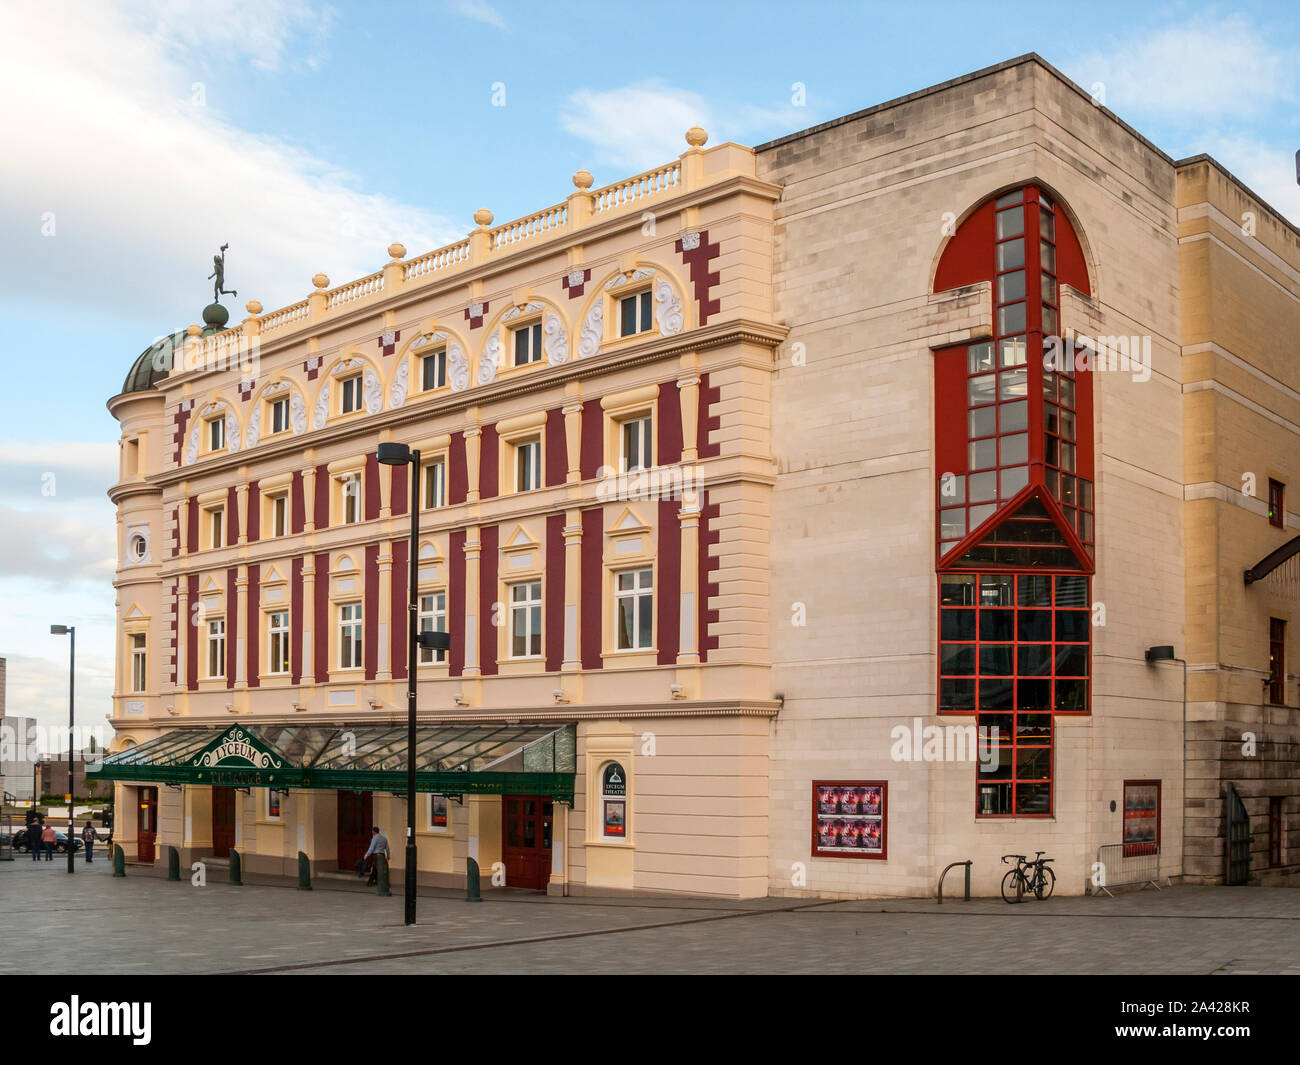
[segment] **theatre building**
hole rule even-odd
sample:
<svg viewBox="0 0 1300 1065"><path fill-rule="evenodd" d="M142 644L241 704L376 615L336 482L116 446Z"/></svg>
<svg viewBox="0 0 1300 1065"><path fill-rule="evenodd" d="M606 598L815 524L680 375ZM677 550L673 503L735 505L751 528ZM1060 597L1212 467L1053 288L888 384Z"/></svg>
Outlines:
<svg viewBox="0 0 1300 1065"><path fill-rule="evenodd" d="M142 352L109 407L120 423L118 653L113 752L99 775L117 782L119 842L141 864L240 855L248 871L292 874L304 852L318 871L349 871L380 824L403 862L411 504L418 502L415 610L420 628L450 633L450 651L419 650L416 818L421 880L458 885L474 856L487 882L554 893L682 893L728 897L929 895L946 864L971 859L974 891L996 894L1006 853L1050 854L1061 893L1083 893L1096 864L1148 859L1160 879L1283 882L1300 868L1300 691L1289 665L1300 598L1296 439L1300 429L1300 233L1211 158L1171 159L1036 56L1029 55L757 147L712 144L695 128L678 160L606 186L580 170L565 201L503 225L482 209L464 241L415 257L394 243L381 270L338 286L319 273L306 300L229 325L219 308ZM378 462L384 442L419 448L422 469Z"/></svg>

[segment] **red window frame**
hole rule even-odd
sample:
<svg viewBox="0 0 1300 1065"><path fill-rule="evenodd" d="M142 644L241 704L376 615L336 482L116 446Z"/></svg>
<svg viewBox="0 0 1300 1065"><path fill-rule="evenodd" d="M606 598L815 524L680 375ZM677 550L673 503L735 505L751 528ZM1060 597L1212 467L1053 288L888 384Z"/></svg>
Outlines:
<svg viewBox="0 0 1300 1065"><path fill-rule="evenodd" d="M1158 852L1160 841L1161 803L1161 782L1157 780L1125 780L1123 787L1123 832L1123 857L1150 855ZM1143 788L1147 796L1154 787L1154 807L1140 803L1143 793L1136 793L1137 788ZM1136 791L1130 802L1130 788ZM1130 843L1131 835L1135 841ZM1147 824L1153 820L1154 825Z"/></svg>
<svg viewBox="0 0 1300 1065"><path fill-rule="evenodd" d="M1268 699L1271 704L1282 706L1286 705L1286 620L1270 616L1269 645L1269 666Z"/></svg>
<svg viewBox="0 0 1300 1065"><path fill-rule="evenodd" d="M1271 478L1268 482L1268 517L1270 525L1279 528L1285 528L1285 484Z"/></svg>

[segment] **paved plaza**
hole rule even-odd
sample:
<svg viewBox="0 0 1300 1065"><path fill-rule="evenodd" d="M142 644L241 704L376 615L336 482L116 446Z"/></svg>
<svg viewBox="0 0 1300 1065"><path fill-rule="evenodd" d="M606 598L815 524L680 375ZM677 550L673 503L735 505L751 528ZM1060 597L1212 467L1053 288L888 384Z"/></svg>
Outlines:
<svg viewBox="0 0 1300 1065"><path fill-rule="evenodd" d="M297 891L292 882L253 878L243 886L229 886L224 869L210 868L207 887L171 882L129 867L126 879L113 879L109 862L79 863L73 877L62 862L36 863L23 856L0 865L0 890L10 931L0 949L0 973L686 973L983 973L1028 972L1162 974L1300 973L1300 892L1290 889L1177 887L1096 898L1061 898L1009 907L999 899L937 904L932 900L862 900L858 901L550 898L536 894L488 891L482 904L468 904L458 892L421 891L418 926L404 927L400 884L391 898L380 898L354 880L320 879L312 892Z"/></svg>

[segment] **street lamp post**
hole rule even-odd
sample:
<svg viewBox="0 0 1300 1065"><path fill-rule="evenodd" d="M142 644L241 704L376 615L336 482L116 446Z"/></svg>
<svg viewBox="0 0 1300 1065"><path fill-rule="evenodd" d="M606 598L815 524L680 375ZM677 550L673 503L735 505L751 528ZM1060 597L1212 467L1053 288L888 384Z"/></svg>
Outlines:
<svg viewBox="0 0 1300 1065"><path fill-rule="evenodd" d="M423 648L447 650L450 644L449 634L442 632L421 633L419 629L418 572L421 461L420 451L398 443L381 443L378 447L377 462L391 466L409 465L411 479L408 596L408 665L407 669L408 731L407 758L407 820L404 887L405 901L405 925L416 924L417 851L415 834L416 772L415 760L418 652Z"/></svg>
<svg viewBox="0 0 1300 1065"><path fill-rule="evenodd" d="M75 626L52 625L49 632L54 635L68 635L70 639L69 706L68 763L68 798L67 871L70 875L75 873L75 849L73 827L73 810L72 799L74 791L73 776L73 754L75 687Z"/></svg>

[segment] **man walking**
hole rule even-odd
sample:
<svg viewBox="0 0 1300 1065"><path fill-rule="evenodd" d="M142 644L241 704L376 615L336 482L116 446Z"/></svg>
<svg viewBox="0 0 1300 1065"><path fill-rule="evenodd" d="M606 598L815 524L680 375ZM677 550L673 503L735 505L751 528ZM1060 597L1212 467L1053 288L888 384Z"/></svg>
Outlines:
<svg viewBox="0 0 1300 1065"><path fill-rule="evenodd" d="M92 862L93 847L96 839L96 833L89 819L82 830L81 837L85 846L85 862L88 864Z"/></svg>
<svg viewBox="0 0 1300 1065"><path fill-rule="evenodd" d="M370 876L367 883L370 887L376 884L378 875L377 856L382 853L386 861L389 860L389 845L387 837L378 826L372 826L372 839L368 849L362 860L370 860Z"/></svg>

